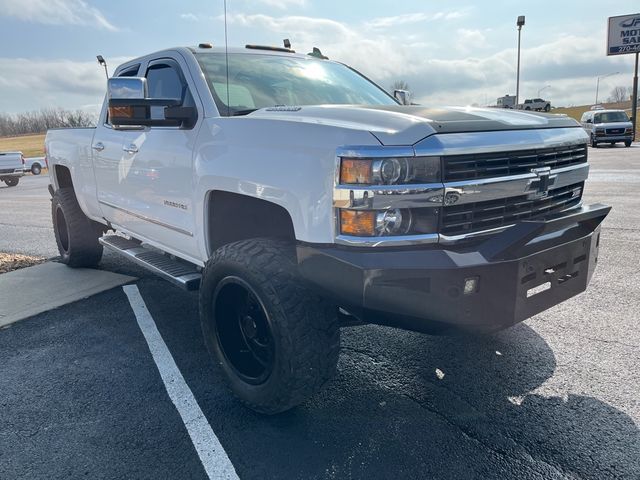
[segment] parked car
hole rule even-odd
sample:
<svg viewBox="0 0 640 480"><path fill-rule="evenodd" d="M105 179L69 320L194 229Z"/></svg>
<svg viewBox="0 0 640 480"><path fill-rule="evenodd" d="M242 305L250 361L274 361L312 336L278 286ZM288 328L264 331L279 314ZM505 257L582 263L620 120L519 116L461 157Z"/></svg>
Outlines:
<svg viewBox="0 0 640 480"><path fill-rule="evenodd" d="M600 224L611 208L602 204L584 205L581 197L588 173L587 136L577 121L566 116L491 109L406 107L368 79L343 64L274 47L250 46L228 51L203 44L199 47L164 50L132 60L115 69L96 128L50 130L46 135L54 232L62 262L72 267L96 266L105 246L187 289L199 289L200 320L205 341L236 395L252 409L269 415L295 407L321 388L334 375L340 347L340 318L436 334L456 331L488 332L507 328L584 291L593 274L600 244Z"/></svg>
<svg viewBox="0 0 640 480"><path fill-rule="evenodd" d="M591 110L584 113L581 118L581 124L589 136L591 146L595 148L601 143L608 143L612 145L618 142L624 142L626 147L630 147L633 140L633 125L627 114L624 110Z"/></svg>
<svg viewBox="0 0 640 480"><path fill-rule="evenodd" d="M38 175L41 173L42 169L46 167L46 157L34 157L25 159L24 172L26 173L30 172L34 175Z"/></svg>
<svg viewBox="0 0 640 480"><path fill-rule="evenodd" d="M25 160L22 152L17 151L15 152L0 152L0 181L5 182L7 186L12 187L18 185L20 177L24 176L24 166Z"/></svg>
<svg viewBox="0 0 640 480"><path fill-rule="evenodd" d="M526 99L523 104L518 104L517 108L524 110L543 111L548 112L551 110L551 106L550 102L540 98L536 98L532 99Z"/></svg>

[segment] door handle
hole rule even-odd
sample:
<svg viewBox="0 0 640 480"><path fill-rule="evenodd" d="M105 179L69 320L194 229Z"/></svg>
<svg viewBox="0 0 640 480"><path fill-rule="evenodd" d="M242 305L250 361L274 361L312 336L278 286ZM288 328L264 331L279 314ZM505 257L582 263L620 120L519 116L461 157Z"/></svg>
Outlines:
<svg viewBox="0 0 640 480"><path fill-rule="evenodd" d="M93 149L99 152L105 149L105 147L103 143L101 142L99 142L92 146Z"/></svg>
<svg viewBox="0 0 640 480"><path fill-rule="evenodd" d="M122 150L130 154L134 154L138 152L138 147L134 144L130 144L129 146L124 146Z"/></svg>

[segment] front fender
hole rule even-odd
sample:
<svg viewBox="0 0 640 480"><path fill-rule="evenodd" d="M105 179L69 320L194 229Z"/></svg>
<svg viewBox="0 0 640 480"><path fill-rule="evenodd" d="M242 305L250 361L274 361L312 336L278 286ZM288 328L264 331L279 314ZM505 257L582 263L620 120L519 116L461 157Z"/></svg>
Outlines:
<svg viewBox="0 0 640 480"><path fill-rule="evenodd" d="M312 243L334 243L334 221L332 199L335 177L335 161L336 149L343 145L380 145L376 138L366 131L296 122L245 118L217 118L207 119L200 133L194 158L194 173L196 218L202 219L195 226L201 233L199 237L203 254L208 255L206 244L206 199L210 191L216 190L250 196L271 202L284 208L290 215L297 240Z"/></svg>

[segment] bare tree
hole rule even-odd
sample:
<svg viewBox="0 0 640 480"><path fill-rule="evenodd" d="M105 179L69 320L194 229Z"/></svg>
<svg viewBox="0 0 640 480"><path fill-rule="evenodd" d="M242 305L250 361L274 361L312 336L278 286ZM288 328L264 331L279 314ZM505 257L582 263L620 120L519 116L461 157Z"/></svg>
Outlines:
<svg viewBox="0 0 640 480"><path fill-rule="evenodd" d="M406 81L402 80L397 80L392 84L391 89L392 91L397 90L403 90L410 91L410 87L408 83Z"/></svg>
<svg viewBox="0 0 640 480"><path fill-rule="evenodd" d="M622 86L617 86L612 89L610 96L608 98L608 102L613 103L618 103L626 101L628 99L627 88Z"/></svg>
<svg viewBox="0 0 640 480"><path fill-rule="evenodd" d="M54 128L62 128L94 126L97 120L96 116L82 110L64 110L60 108L50 108L37 111L27 112L11 115L0 113L0 136L11 136L44 132L49 129Z"/></svg>

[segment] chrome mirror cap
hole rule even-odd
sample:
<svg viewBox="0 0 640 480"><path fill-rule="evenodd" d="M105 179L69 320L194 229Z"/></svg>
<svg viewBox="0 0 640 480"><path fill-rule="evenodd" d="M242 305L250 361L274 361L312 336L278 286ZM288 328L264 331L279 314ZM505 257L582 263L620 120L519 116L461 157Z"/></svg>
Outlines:
<svg viewBox="0 0 640 480"><path fill-rule="evenodd" d="M108 84L107 88L109 100L128 99L135 99L139 100L146 99L148 96L147 82L145 78L131 77L116 77L108 79Z"/></svg>

